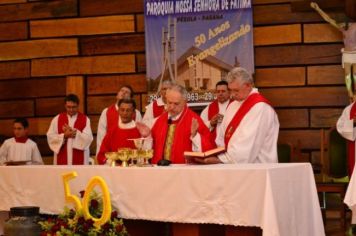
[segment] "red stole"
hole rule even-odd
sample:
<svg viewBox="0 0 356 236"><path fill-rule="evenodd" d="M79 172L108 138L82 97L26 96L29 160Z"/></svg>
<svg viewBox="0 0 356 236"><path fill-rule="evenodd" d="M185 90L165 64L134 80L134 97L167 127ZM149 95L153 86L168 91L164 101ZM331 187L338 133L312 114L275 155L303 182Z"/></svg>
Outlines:
<svg viewBox="0 0 356 236"><path fill-rule="evenodd" d="M20 137L18 138L14 137L17 144L18 143L26 143L26 142L28 139L28 137Z"/></svg>
<svg viewBox="0 0 356 236"><path fill-rule="evenodd" d="M355 163L355 141L353 141L347 140L348 154L348 174L350 178L352 175ZM353 119L356 115L356 103L353 103L353 104L350 111L350 120L354 120Z"/></svg>
<svg viewBox="0 0 356 236"><path fill-rule="evenodd" d="M184 151L192 151L192 141L190 140L191 130L191 123L193 118L197 119L199 123L198 133L201 135L201 143L203 151L209 150L215 148L215 144L211 143L209 130L199 116L187 107L185 107L179 119L172 123L176 123L176 126L174 136L174 141L171 148L171 155L170 159L174 164L185 163L185 159L183 155ZM156 163L163 158L164 152L164 148L166 136L168 129L168 113L164 112L161 116L159 116L151 130L153 139L154 156L151 161L152 163Z"/></svg>
<svg viewBox="0 0 356 236"><path fill-rule="evenodd" d="M106 160L105 153L108 152L116 151L120 148L129 148L136 149L135 145L133 141L128 139L140 138L141 136L137 128L136 127L128 129L122 129L117 126L108 132L105 136L99 151L98 156L98 160L99 164L104 164Z"/></svg>
<svg viewBox="0 0 356 236"><path fill-rule="evenodd" d="M226 129L225 134L225 147L227 147L230 140L233 134L238 127L240 123L244 117L250 110L254 105L260 102L264 102L268 104L270 104L268 100L258 93L254 93L250 95L249 95L247 99L245 100L237 111L233 118L230 122Z"/></svg>
<svg viewBox="0 0 356 236"><path fill-rule="evenodd" d="M161 115L165 110L164 107L165 109L164 105L159 106L156 99L153 103L153 114L154 118L155 118Z"/></svg>
<svg viewBox="0 0 356 236"><path fill-rule="evenodd" d="M215 115L219 113L219 105L218 100L215 99L208 107L208 120L210 121ZM217 135L216 131L216 127L214 127L211 131L211 138L214 143ZM228 107L230 104L230 103L234 100L229 100Z"/></svg>
<svg viewBox="0 0 356 236"><path fill-rule="evenodd" d="M61 148L57 156L57 165L66 165L68 164L67 151L67 143L64 143ZM83 150L73 149L73 157L72 164L75 165L83 165L84 163L84 152ZM86 116L78 111L77 116L77 118L74 124L74 128L82 132L83 130L86 126ZM67 113L60 113L58 119L58 134L59 134L63 133L63 129L62 127L66 124L68 124L68 120Z"/></svg>
<svg viewBox="0 0 356 236"><path fill-rule="evenodd" d="M108 108L106 113L107 121L107 131L118 126L118 121L119 117L118 110L116 108L115 104L114 104L109 107ZM133 120L136 120L136 109L133 114Z"/></svg>

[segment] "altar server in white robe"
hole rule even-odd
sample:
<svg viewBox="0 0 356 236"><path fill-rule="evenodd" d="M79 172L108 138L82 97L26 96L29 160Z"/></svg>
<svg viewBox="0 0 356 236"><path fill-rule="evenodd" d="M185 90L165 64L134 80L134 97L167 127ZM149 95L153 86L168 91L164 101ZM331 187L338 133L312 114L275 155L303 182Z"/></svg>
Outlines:
<svg viewBox="0 0 356 236"><path fill-rule="evenodd" d="M124 99L133 99L134 93L132 87L128 85L123 85L119 90L116 96L116 103L104 109L101 114L99 119L97 133L96 153L97 155L100 149L101 145L101 144L107 132L113 128L117 128L119 119L118 110L118 105L119 100ZM143 120L140 112L136 109L135 108L135 112L133 115L133 119L135 122Z"/></svg>
<svg viewBox="0 0 356 236"><path fill-rule="evenodd" d="M14 137L9 139L5 140L0 149L0 164L5 164L11 162L23 162L26 164L43 164L42 158L36 143L28 138L28 132L29 124L27 118L18 118L14 120L13 127L13 131Z"/></svg>
<svg viewBox="0 0 356 236"><path fill-rule="evenodd" d="M50 149L54 152L54 164L61 165L82 165L89 164L89 147L93 139L89 118L78 111L79 99L75 94L68 94L65 99L65 106L66 112L61 113L53 118L47 133L47 138Z"/></svg>
<svg viewBox="0 0 356 236"><path fill-rule="evenodd" d="M279 121L276 113L266 98L263 97L254 86L252 76L244 68L238 67L231 70L227 76L228 85L232 97L235 101L231 103L227 109L221 124L216 141L217 145L226 147L226 152L216 156L203 159L196 159L196 161L203 164L224 163L275 163L278 161L277 154L277 142L279 130Z"/></svg>

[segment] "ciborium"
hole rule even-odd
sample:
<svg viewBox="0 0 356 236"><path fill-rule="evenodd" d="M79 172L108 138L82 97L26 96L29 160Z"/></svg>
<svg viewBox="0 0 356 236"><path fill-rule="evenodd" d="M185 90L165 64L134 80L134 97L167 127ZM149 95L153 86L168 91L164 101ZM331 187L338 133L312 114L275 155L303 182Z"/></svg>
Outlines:
<svg viewBox="0 0 356 236"><path fill-rule="evenodd" d="M128 163L129 158L130 160L131 154L130 156L131 152L131 149L127 148L119 148L117 153L118 155L118 159L122 162L121 165L123 167L127 167L129 166Z"/></svg>
<svg viewBox="0 0 356 236"><path fill-rule="evenodd" d="M118 153L116 152L106 152L105 155L106 158L111 161L110 166L115 167L116 165L116 161L119 160L118 157Z"/></svg>

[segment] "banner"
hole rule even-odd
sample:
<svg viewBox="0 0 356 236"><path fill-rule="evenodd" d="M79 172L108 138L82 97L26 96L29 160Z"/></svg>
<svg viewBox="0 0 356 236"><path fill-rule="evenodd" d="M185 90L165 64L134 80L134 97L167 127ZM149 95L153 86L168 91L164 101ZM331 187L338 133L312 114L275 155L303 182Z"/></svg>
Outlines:
<svg viewBox="0 0 356 236"><path fill-rule="evenodd" d="M227 73L235 66L245 67L249 72L254 73L253 38L252 5L251 0L145 0L145 22L146 56L147 79L149 91L149 102L154 99L162 81L171 80L186 87L189 92L188 101L197 105L205 104L214 99L215 84L226 77Z"/></svg>

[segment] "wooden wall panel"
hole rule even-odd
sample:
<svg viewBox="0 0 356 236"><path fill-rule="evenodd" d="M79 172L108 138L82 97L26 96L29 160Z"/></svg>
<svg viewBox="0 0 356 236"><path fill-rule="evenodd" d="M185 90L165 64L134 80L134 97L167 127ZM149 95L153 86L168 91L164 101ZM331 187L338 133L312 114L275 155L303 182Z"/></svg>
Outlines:
<svg viewBox="0 0 356 236"><path fill-rule="evenodd" d="M306 107L321 106L325 107L336 106L343 106L348 103L348 99L346 91L343 87L312 87L306 88L300 87L302 88L287 88L265 89L260 89L261 93L268 98L275 107Z"/></svg>
<svg viewBox="0 0 356 236"><path fill-rule="evenodd" d="M254 14L253 20L255 25L282 24L304 23L309 22L321 22L322 20L320 16L316 13L312 11L310 12L292 12L290 4L286 3L286 4L260 5L254 6L253 10ZM331 15L334 16L334 14Z"/></svg>
<svg viewBox="0 0 356 236"><path fill-rule="evenodd" d="M97 134L98 123L99 121L100 115L90 115L89 117L91 124L91 126L93 134ZM94 141L92 144L93 146Z"/></svg>
<svg viewBox="0 0 356 236"><path fill-rule="evenodd" d="M52 57L65 56L78 55L78 44L77 39L45 39L43 40L32 40L26 41L6 42L0 43L0 60L4 61L15 60L30 59L35 58Z"/></svg>
<svg viewBox="0 0 356 236"><path fill-rule="evenodd" d="M48 158L49 159L52 161L50 162L51 164L53 163L53 159L47 157L53 157L53 153L50 149L48 145L48 142L46 136L38 136L34 137L31 137L37 144L43 160L44 162L48 162Z"/></svg>
<svg viewBox="0 0 356 236"><path fill-rule="evenodd" d="M54 116L64 111L64 97L59 97L61 98L39 98L35 100L36 106L35 112L36 116Z"/></svg>
<svg viewBox="0 0 356 236"><path fill-rule="evenodd" d="M29 117L34 116L34 104L32 100L19 100L17 101L12 101L0 102L0 118L19 117Z"/></svg>
<svg viewBox="0 0 356 236"><path fill-rule="evenodd" d="M83 113L84 113L85 101L84 77L82 76L67 76L66 81L66 94L74 94L78 96L79 100L79 111Z"/></svg>
<svg viewBox="0 0 356 236"><path fill-rule="evenodd" d="M65 75L88 74L98 74L121 73L126 73L135 72L135 63L133 55L114 55L110 56L81 57L64 58L48 59L36 59L31 61L31 76L52 76Z"/></svg>
<svg viewBox="0 0 356 236"><path fill-rule="evenodd" d="M116 102L116 100L115 96L89 96L87 99L87 114L91 115L96 114L96 115L100 115L103 109L107 107Z"/></svg>
<svg viewBox="0 0 356 236"><path fill-rule="evenodd" d="M304 42L307 43L311 43L330 42L342 42L343 39L341 31L338 30L332 26L328 24L304 24L303 26L304 38Z"/></svg>
<svg viewBox="0 0 356 236"><path fill-rule="evenodd" d="M316 128L323 128L336 126L336 123L339 117L341 116L343 109L339 108L329 108L327 109L311 109L310 115L311 117L311 127Z"/></svg>
<svg viewBox="0 0 356 236"><path fill-rule="evenodd" d="M255 74L255 83L257 87L270 87L291 86L300 86L305 85L305 79L306 81L305 74L305 70L306 71L304 67L287 67L283 68L270 68L256 69Z"/></svg>
<svg viewBox="0 0 356 236"><path fill-rule="evenodd" d="M254 45L257 46L268 45L281 44L300 43L302 39L301 25L299 24L295 24L291 25L271 26L255 27L253 33L254 41Z"/></svg>
<svg viewBox="0 0 356 236"><path fill-rule="evenodd" d="M6 41L19 40L23 40L28 38L28 29L27 31L28 26L27 22L11 22L9 23L0 23L0 41Z"/></svg>
<svg viewBox="0 0 356 236"><path fill-rule="evenodd" d="M1 5L6 4L23 3L25 3L28 1L26 0L0 0L0 3Z"/></svg>
<svg viewBox="0 0 356 236"><path fill-rule="evenodd" d="M139 73L141 73L146 72L146 61L145 54L136 54L137 71Z"/></svg>
<svg viewBox="0 0 356 236"><path fill-rule="evenodd" d="M306 109L276 109L276 110L280 124L280 128L308 128L309 126L309 117L308 110Z"/></svg>
<svg viewBox="0 0 356 236"><path fill-rule="evenodd" d="M327 45L312 45L290 46L261 47L255 47L255 66L267 66L290 65L319 64L330 64L341 63L341 52L342 44L331 44Z"/></svg>
<svg viewBox="0 0 356 236"><path fill-rule="evenodd" d="M304 149L319 149L320 147L320 131L318 130L310 130L306 129L304 130L280 130L279 135L279 141L285 143L285 142L293 144L293 146L297 147L299 142L300 147Z"/></svg>
<svg viewBox="0 0 356 236"><path fill-rule="evenodd" d="M307 69L307 75L308 81L307 83L311 85L336 84L345 84L344 75L344 71L341 65L327 65L323 66L308 66Z"/></svg>
<svg viewBox="0 0 356 236"><path fill-rule="evenodd" d="M143 34L133 34L131 35L124 35L104 36L84 38L80 40L80 50L83 56L84 55L108 54L138 52L143 52L145 49L145 39Z"/></svg>
<svg viewBox="0 0 356 236"><path fill-rule="evenodd" d="M80 0L80 15L83 16L93 16L108 15L121 14L142 13L143 11L143 1L141 0L132 0L128 1L116 0L105 1L89 0Z"/></svg>
<svg viewBox="0 0 356 236"><path fill-rule="evenodd" d="M66 91L65 84L65 78L55 78L51 79L36 79L16 81L11 80L7 81L0 81L0 99L4 100L5 99L20 99L42 97L47 97L64 96Z"/></svg>
<svg viewBox="0 0 356 236"><path fill-rule="evenodd" d="M147 91L147 85L146 78L145 74L137 74L133 75L127 75L105 76L88 76L87 81L87 95L112 94L116 94L121 86L126 85L130 85L133 89L135 93L142 93Z"/></svg>
<svg viewBox="0 0 356 236"><path fill-rule="evenodd" d="M136 15L136 31L139 32L143 32L145 31L144 16L143 14L140 14Z"/></svg>
<svg viewBox="0 0 356 236"><path fill-rule="evenodd" d="M0 80L5 79L12 79L25 78L29 78L30 76L30 62L28 61L15 61L13 62L1 62L0 65Z"/></svg>
<svg viewBox="0 0 356 236"><path fill-rule="evenodd" d="M0 5L0 22L9 21L17 21L34 19L45 18L70 17L77 15L77 0L57 0L55 1L50 1L31 3L5 5Z"/></svg>
<svg viewBox="0 0 356 236"><path fill-rule="evenodd" d="M46 20L30 21L31 36L32 38L45 37L60 37L67 36L90 35L102 34L123 33L134 32L134 17L131 15L126 15L122 16L109 16L90 18L76 18L70 19Z"/></svg>

